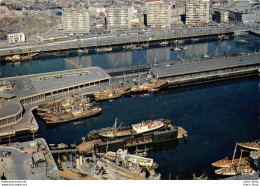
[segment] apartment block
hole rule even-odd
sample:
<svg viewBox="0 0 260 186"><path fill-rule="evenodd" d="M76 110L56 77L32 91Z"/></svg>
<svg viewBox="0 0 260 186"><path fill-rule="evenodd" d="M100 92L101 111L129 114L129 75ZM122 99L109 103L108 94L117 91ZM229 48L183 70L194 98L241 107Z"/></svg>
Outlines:
<svg viewBox="0 0 260 186"><path fill-rule="evenodd" d="M158 0L146 0L145 3L145 8L144 21L146 26L153 28L166 28L170 27L171 21L171 6L163 3L162 1Z"/></svg>
<svg viewBox="0 0 260 186"><path fill-rule="evenodd" d="M110 7L106 9L106 21L107 29L130 29L131 27L131 11L130 7Z"/></svg>
<svg viewBox="0 0 260 186"><path fill-rule="evenodd" d="M25 42L25 34L21 32L20 33L16 33L8 34L7 39L8 37L8 42L11 43L18 43Z"/></svg>
<svg viewBox="0 0 260 186"><path fill-rule="evenodd" d="M188 0L186 3L186 24L201 24L208 23L210 20L210 0Z"/></svg>
<svg viewBox="0 0 260 186"><path fill-rule="evenodd" d="M63 25L63 29L65 33L80 34L84 34L89 33L90 29L90 24L89 13L87 9L83 8L79 9L64 9L63 14L62 21Z"/></svg>

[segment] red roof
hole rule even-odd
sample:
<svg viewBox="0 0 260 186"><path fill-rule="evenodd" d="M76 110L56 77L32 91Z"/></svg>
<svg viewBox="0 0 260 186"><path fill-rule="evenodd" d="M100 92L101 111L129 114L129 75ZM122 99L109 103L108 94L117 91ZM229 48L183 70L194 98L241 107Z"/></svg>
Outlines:
<svg viewBox="0 0 260 186"><path fill-rule="evenodd" d="M100 12L99 16L105 16L104 12Z"/></svg>

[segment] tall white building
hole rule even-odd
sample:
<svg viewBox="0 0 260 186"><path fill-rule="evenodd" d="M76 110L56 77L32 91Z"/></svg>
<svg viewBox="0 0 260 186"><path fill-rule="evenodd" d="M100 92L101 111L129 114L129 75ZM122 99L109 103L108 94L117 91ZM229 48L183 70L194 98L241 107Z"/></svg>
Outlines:
<svg viewBox="0 0 260 186"><path fill-rule="evenodd" d="M16 33L8 34L7 38L8 36L8 42L11 43L18 43L25 42L25 34L21 32L20 33Z"/></svg>
<svg viewBox="0 0 260 186"><path fill-rule="evenodd" d="M90 25L89 14L88 10L84 8L79 8L81 9L64 9L63 14L63 20L62 18L63 24L63 28L65 33L71 33L80 34L89 33L90 29Z"/></svg>
<svg viewBox="0 0 260 186"><path fill-rule="evenodd" d="M208 23L210 20L210 0L188 0L186 3L186 24L201 24Z"/></svg>
<svg viewBox="0 0 260 186"><path fill-rule="evenodd" d="M170 27L171 19L171 6L167 4L164 4L162 1L158 0L146 0L145 3L146 14L145 15L145 25L151 27L156 27L161 28Z"/></svg>
<svg viewBox="0 0 260 186"><path fill-rule="evenodd" d="M131 27L131 11L130 7L110 7L106 9L106 19L107 29L130 29Z"/></svg>

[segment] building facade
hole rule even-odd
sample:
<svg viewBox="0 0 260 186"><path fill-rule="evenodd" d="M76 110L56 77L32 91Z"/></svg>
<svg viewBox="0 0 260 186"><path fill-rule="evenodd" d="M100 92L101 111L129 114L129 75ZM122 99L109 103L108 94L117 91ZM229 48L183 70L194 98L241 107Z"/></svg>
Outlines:
<svg viewBox="0 0 260 186"><path fill-rule="evenodd" d="M131 11L130 7L110 7L106 9L106 23L107 29L130 29L131 27Z"/></svg>
<svg viewBox="0 0 260 186"><path fill-rule="evenodd" d="M145 4L145 12L146 12L144 16L145 21L145 25L152 28L169 28L171 23L171 6L163 3L162 1L147 0Z"/></svg>
<svg viewBox="0 0 260 186"><path fill-rule="evenodd" d="M90 32L90 24L89 13L87 9L83 8L79 9L65 9L64 8L62 21L63 25L63 29L65 33L82 34L86 34Z"/></svg>
<svg viewBox="0 0 260 186"><path fill-rule="evenodd" d="M204 24L209 22L210 20L210 0L188 0L186 3L186 24Z"/></svg>
<svg viewBox="0 0 260 186"><path fill-rule="evenodd" d="M25 34L21 32L20 33L16 33L8 34L7 39L8 37L8 42L11 43L18 43L25 42Z"/></svg>

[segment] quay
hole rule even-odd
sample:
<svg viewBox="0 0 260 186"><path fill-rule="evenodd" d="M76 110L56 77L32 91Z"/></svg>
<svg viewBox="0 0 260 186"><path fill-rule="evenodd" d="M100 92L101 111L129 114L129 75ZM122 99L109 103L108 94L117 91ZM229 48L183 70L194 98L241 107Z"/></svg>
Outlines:
<svg viewBox="0 0 260 186"><path fill-rule="evenodd" d="M38 124L31 112L41 104L59 101L65 97L69 97L76 94L81 95L91 95L98 93L107 88L117 88L121 86L133 86L150 81L167 80L170 87L175 87L184 86L206 82L216 81L234 78L239 78L247 76L258 76L260 68L260 53L236 56L220 56L205 58L200 58L187 60L171 61L163 64L138 66L134 67L113 69L105 71L99 67L94 67L61 71L37 74L14 77L0 78L0 102L1 106L0 119L0 142L9 139L13 136L28 132L33 134L37 132L39 128ZM147 77L145 81L141 76Z"/></svg>
<svg viewBox="0 0 260 186"><path fill-rule="evenodd" d="M7 180L41 180L58 179L60 174L60 173L52 155L46 142L44 138L39 138L32 141L30 141L19 143L18 142L7 145L0 145L0 155L1 159L0 170L0 174L5 176Z"/></svg>
<svg viewBox="0 0 260 186"><path fill-rule="evenodd" d="M118 48L127 48L131 49L131 46L141 47L145 48L153 46L159 46L161 42L167 42L167 45L186 42L192 42L211 39L227 39L234 36L237 31L236 28L230 28L230 26L213 28L213 27L194 28L190 29L184 28L186 29L159 31L161 30L151 31L147 31L131 32L116 34L114 33L94 36L90 36L85 38L81 38L58 41L41 42L35 43L30 43L22 45L13 46L2 48L0 48L0 62L6 62L6 57L11 57L19 55L21 59L24 58L28 60L29 56L37 55L37 57L42 57L51 56L55 57L67 55L72 54L80 55L83 53L96 52L97 49L101 49L112 48L112 50L118 50Z"/></svg>
<svg viewBox="0 0 260 186"><path fill-rule="evenodd" d="M173 140L177 140L183 138L186 140L187 136L187 131L183 129L184 128L178 126L174 126L170 124L170 121L164 121L167 122L166 126L160 129L142 134L134 134L130 136L127 136L119 138L106 139L98 137L98 138L90 141L84 142L77 146L78 151L81 153L83 152L87 154L91 154L93 152L104 153L108 151L106 150L115 151L118 149L129 149L133 147L148 145L153 144L158 144L164 142Z"/></svg>

